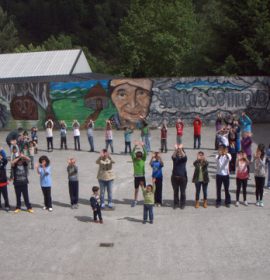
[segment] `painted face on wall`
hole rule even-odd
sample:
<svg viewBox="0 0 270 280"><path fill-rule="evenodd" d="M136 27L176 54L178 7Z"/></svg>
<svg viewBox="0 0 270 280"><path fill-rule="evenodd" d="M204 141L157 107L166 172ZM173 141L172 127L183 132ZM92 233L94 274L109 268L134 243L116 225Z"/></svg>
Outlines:
<svg viewBox="0 0 270 280"><path fill-rule="evenodd" d="M147 79L127 79L123 80L112 80L111 83L112 90L111 91L111 98L118 111L119 115L122 120L128 121L133 123L137 122L140 118L140 116L144 118L148 115L150 103L151 103L151 90L152 84L151 80Z"/></svg>

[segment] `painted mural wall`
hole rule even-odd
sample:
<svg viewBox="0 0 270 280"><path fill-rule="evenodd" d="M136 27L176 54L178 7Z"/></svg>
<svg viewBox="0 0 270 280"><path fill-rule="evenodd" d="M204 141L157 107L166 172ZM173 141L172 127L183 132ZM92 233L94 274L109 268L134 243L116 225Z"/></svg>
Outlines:
<svg viewBox="0 0 270 280"><path fill-rule="evenodd" d="M199 115L203 118L205 123L213 123L217 112L232 113L240 114L245 109L252 119L257 122L270 122L270 78L266 77L192 77L188 78L126 79L92 81L45 83L0 84L0 128L11 129L21 126L27 128L34 126L44 129L44 123L47 118L51 118L57 123L64 119L70 128L73 120L78 120L82 127L86 126L90 119L95 120L95 127L104 127L106 119L111 119L118 128L129 125L136 126L141 117L146 118L151 126L158 126L165 120L169 125L173 126L177 118L181 118L187 122L192 122L195 115Z"/></svg>

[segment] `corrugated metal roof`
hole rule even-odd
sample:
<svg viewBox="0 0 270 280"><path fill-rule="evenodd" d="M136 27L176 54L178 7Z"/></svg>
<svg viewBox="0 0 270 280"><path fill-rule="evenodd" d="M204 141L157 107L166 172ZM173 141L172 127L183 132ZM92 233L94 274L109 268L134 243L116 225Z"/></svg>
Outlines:
<svg viewBox="0 0 270 280"><path fill-rule="evenodd" d="M9 54L0 54L0 80L5 79L20 78L33 77L37 77L60 76L71 75L73 70L76 69L76 74L90 73L92 72L83 52L79 49L74 50L60 50L56 51L36 52L19 53Z"/></svg>

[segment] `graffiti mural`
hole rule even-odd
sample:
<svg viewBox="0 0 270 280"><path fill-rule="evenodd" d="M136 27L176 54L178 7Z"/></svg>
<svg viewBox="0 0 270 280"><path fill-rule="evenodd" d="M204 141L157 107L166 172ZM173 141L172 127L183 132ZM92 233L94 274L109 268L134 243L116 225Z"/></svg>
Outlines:
<svg viewBox="0 0 270 280"><path fill-rule="evenodd" d="M169 125L173 125L178 117L180 117L188 122L192 121L195 115L199 115L204 119L206 123L210 123L215 120L217 111L237 113L247 109L254 121L270 121L270 97L269 88L270 82L269 78L265 77L194 77L192 78L160 79L154 79L152 91L152 101L148 118L152 125L160 124L165 118Z"/></svg>
<svg viewBox="0 0 270 280"><path fill-rule="evenodd" d="M19 126L30 127L34 125L40 126L42 122L45 118L50 102L48 98L48 85L45 83L24 83L20 84L0 84L0 105L1 110L0 115L0 126L7 128L16 128Z"/></svg>
<svg viewBox="0 0 270 280"><path fill-rule="evenodd" d="M195 115L199 115L207 123L213 123L217 112L231 112L239 115L241 111L245 110L255 122L270 122L270 78L266 77L191 77L185 78L129 79L97 80L73 82L39 83L5 84L0 84L0 127L9 129L21 126L28 128L35 126L43 129L46 118L52 118L57 124L64 119L70 128L74 119L78 120L84 128L91 118L95 123L95 127L105 127L105 120L112 119L116 127L120 128L129 125L135 127L142 118L146 118L150 125L154 127L159 126L165 119L170 127L175 124L176 119L180 117L187 123L192 121Z"/></svg>
<svg viewBox="0 0 270 280"><path fill-rule="evenodd" d="M151 95L152 81L149 79L119 79L117 80L112 80L110 84L110 88L111 98L113 103L117 109L117 115L114 116L114 119L118 127L122 127L127 125L134 127L141 117L146 118L149 112L151 101Z"/></svg>
<svg viewBox="0 0 270 280"><path fill-rule="evenodd" d="M92 80L92 81L71 82L59 83L50 83L50 96L52 107L56 120L65 120L68 126L71 127L74 119L78 120L84 128L90 119L94 120L96 127L105 127L105 120L109 119L112 115L116 114L116 110L110 99L108 94L109 82L108 80L97 81Z"/></svg>

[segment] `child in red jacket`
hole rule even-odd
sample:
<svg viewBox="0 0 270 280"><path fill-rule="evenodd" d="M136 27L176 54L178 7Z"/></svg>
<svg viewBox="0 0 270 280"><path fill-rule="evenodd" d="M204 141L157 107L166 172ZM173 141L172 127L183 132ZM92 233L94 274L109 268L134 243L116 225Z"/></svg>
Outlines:
<svg viewBox="0 0 270 280"><path fill-rule="evenodd" d="M194 148L195 150L197 146L197 149L200 149L201 143L201 133L202 121L198 115L196 116L195 117L195 118L193 122L194 132ZM198 143L198 148L197 145L197 141Z"/></svg>

